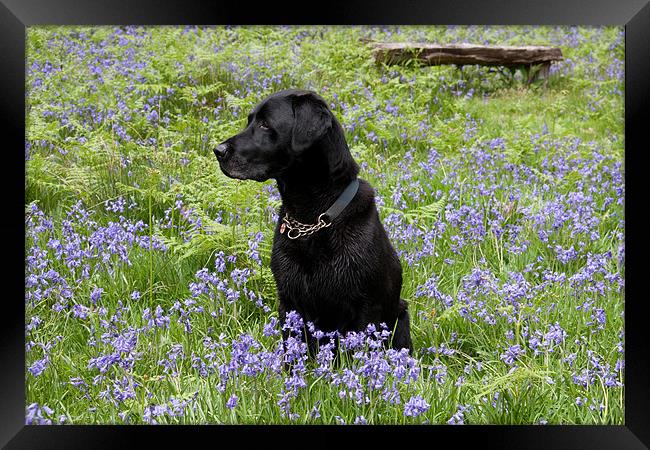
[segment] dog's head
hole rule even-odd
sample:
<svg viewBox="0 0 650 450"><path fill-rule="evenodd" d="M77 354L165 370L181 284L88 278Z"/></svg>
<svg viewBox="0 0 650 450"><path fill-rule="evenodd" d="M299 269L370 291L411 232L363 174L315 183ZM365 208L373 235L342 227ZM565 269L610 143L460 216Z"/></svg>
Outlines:
<svg viewBox="0 0 650 450"><path fill-rule="evenodd" d="M332 127L335 120L326 103L322 98L313 92L304 90L285 90L269 96L256 106L248 116L248 124L243 131L219 144L214 151L224 174L232 178L262 181L281 176L303 152L325 136Z"/></svg>

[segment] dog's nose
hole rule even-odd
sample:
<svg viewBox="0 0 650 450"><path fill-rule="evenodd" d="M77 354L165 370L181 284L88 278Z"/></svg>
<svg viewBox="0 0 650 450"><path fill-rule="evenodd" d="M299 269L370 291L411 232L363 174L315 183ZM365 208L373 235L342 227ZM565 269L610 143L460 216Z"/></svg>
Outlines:
<svg viewBox="0 0 650 450"><path fill-rule="evenodd" d="M226 154L229 148L228 144L224 143L220 143L214 150L215 155L218 159L222 159Z"/></svg>

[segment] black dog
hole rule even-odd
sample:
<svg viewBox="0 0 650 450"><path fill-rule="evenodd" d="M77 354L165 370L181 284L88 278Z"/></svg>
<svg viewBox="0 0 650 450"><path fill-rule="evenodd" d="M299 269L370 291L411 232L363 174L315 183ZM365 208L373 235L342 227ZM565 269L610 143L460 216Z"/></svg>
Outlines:
<svg viewBox="0 0 650 450"><path fill-rule="evenodd" d="M271 263L279 298L279 317L283 325L287 311L296 310L306 322L311 321L320 331L361 331L369 324L385 323L392 332L391 347L412 349L407 303L400 298L402 271L400 262L379 219L374 200L374 189L365 181L356 179L359 169L350 152L341 126L320 96L310 91L300 90L287 90L269 96L248 115L248 124L245 130L221 143L214 151L223 173L232 178L262 181L272 178L276 179L282 202L280 221L275 230ZM308 339L311 348L314 340Z"/></svg>

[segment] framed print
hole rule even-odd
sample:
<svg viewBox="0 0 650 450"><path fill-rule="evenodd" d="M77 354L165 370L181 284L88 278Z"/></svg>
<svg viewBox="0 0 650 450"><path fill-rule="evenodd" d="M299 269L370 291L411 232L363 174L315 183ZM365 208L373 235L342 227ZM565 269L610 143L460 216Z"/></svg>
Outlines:
<svg viewBox="0 0 650 450"><path fill-rule="evenodd" d="M359 3L303 16L267 5L253 20L246 10L200 4L130 5L127 10L101 2L72 6L61 1L43 5L6 2L0 7L6 70L1 73L7 150L5 240L10 309L3 332L3 444L8 448L71 448L137 446L196 433L210 439L259 437L269 442L290 431L296 440L356 433L365 437L412 434L498 448L648 448L648 350L639 272L643 166L635 161L642 151L643 115L648 99L648 5L641 2L621 4L479 5L385 4L373 9Z"/></svg>

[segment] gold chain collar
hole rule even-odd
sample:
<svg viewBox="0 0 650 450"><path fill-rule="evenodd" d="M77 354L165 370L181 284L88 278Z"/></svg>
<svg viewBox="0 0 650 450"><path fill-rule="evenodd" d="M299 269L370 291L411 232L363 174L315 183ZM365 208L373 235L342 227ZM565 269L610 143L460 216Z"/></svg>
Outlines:
<svg viewBox="0 0 650 450"><path fill-rule="evenodd" d="M291 239L296 239L300 237L310 235L319 230L330 226L332 222L327 222L323 219L324 213L319 216L316 224L305 224L301 223L296 220L289 217L287 212L282 220L283 222L280 227L280 233L283 235L287 228L287 237Z"/></svg>
<svg viewBox="0 0 650 450"><path fill-rule="evenodd" d="M357 193L359 186L359 180L355 177L348 185L328 210L318 216L317 224L305 224L301 223L296 220L289 217L288 213L285 213L280 229L280 234L284 234L288 227L287 237L291 239L296 239L302 236L308 236L319 230L330 226L332 222L347 206ZM323 218L327 216L328 222Z"/></svg>

